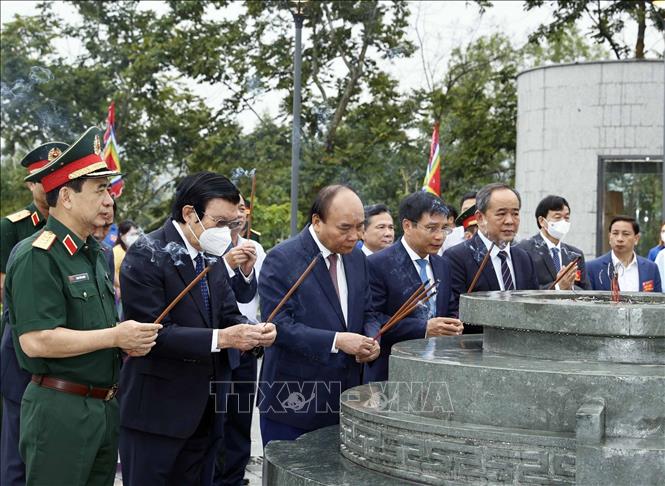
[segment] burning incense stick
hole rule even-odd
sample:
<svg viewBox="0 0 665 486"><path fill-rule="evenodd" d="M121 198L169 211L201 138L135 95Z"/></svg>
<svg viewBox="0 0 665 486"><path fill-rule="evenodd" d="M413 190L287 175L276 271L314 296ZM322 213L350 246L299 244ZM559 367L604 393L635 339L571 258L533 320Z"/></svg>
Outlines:
<svg viewBox="0 0 665 486"><path fill-rule="evenodd" d="M467 290L467 293L471 293L474 289L476 285L478 280L489 260L491 252L495 246L493 241L489 249L486 253L482 260L478 269L470 285Z"/></svg>
<svg viewBox="0 0 665 486"><path fill-rule="evenodd" d="M212 265L209 265L204 268L204 270L197 275L193 281L188 284L164 310L158 317L155 321L155 323L160 323L166 316L175 306L201 279L205 277L208 272L212 267Z"/></svg>
<svg viewBox="0 0 665 486"><path fill-rule="evenodd" d="M407 300L380 329L378 333L372 338L375 340L396 325L400 321L410 314L418 305L426 302L437 293L435 292L429 293L434 287L438 285L439 281L438 280L425 287L423 283L416 290Z"/></svg>
<svg viewBox="0 0 665 486"><path fill-rule="evenodd" d="M314 268L321 253L317 253L317 254L295 283L293 285L281 300L275 308L268 317L265 322L272 322L272 321L284 305L302 283L309 274Z"/></svg>
<svg viewBox="0 0 665 486"><path fill-rule="evenodd" d="M577 264L581 257L578 256L566 266L563 273L553 282L550 285L547 289L547 290L551 290L555 288L558 283L570 272L573 267Z"/></svg>
<svg viewBox="0 0 665 486"><path fill-rule="evenodd" d="M247 228L246 239L251 239L251 229L253 216L255 195L256 187L256 174L255 171L252 175L250 202L249 212L247 222Z"/></svg>

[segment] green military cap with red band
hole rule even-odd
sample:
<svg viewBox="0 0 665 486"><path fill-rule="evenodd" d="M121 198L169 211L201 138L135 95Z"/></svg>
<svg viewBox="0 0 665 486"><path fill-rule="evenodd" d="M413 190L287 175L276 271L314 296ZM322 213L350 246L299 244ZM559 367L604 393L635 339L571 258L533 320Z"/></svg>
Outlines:
<svg viewBox="0 0 665 486"><path fill-rule="evenodd" d="M110 170L102 157L102 131L96 127L91 127L75 142L56 158L40 169L32 173L25 178L25 182L41 182L45 192L49 192L73 180L81 178L94 178L120 175L118 171Z"/></svg>
<svg viewBox="0 0 665 486"><path fill-rule="evenodd" d="M30 174L34 173L48 164L61 155L63 151L69 148L68 144L61 142L48 142L37 147L24 156L20 163L23 166L27 169Z"/></svg>

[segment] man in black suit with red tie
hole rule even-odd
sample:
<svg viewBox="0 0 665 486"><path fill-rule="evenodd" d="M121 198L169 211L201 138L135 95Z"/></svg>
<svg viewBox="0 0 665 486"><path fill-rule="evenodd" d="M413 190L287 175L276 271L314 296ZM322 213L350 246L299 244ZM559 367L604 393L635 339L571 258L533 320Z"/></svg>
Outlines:
<svg viewBox="0 0 665 486"><path fill-rule="evenodd" d="M500 183L493 183L485 186L476 195L477 217L479 231L470 239L447 250L444 254L451 264L453 301L450 310L453 315L458 315L460 295L466 293L486 253L491 249L490 258L475 286L475 291L539 289L533 262L529 255L523 250L511 244L519 230L521 200L518 192L506 184ZM465 333L482 333L482 326L465 325Z"/></svg>

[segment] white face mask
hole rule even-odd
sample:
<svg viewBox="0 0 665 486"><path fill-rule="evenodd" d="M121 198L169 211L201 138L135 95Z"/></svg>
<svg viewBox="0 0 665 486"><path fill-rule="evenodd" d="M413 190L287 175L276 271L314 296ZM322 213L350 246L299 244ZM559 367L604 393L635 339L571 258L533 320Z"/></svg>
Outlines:
<svg viewBox="0 0 665 486"><path fill-rule="evenodd" d="M127 248L131 247L139 238L139 234L137 233L129 233L121 237L122 240Z"/></svg>
<svg viewBox="0 0 665 486"><path fill-rule="evenodd" d="M563 220L555 221L551 222L546 220L548 225L547 230L550 235L554 238L558 240L562 239L566 236L569 231L571 226L570 222Z"/></svg>
<svg viewBox="0 0 665 486"><path fill-rule="evenodd" d="M211 254L215 256L222 256L231 243L231 233L229 227L217 228L219 227L209 228L205 228L201 222L197 215L200 224L204 230L198 239L188 223L188 227L199 243L203 251Z"/></svg>

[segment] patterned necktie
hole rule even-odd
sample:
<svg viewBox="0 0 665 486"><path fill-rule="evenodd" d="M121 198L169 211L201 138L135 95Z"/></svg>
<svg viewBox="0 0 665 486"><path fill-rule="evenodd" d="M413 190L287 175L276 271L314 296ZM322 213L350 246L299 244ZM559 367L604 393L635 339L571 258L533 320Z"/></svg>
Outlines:
<svg viewBox="0 0 665 486"><path fill-rule="evenodd" d="M501 269L502 277L504 285L504 290L515 290L515 288L509 266L508 267L507 258L508 256L505 250L498 251L498 255L501 260Z"/></svg>
<svg viewBox="0 0 665 486"><path fill-rule="evenodd" d="M421 281L425 286L429 285L429 279L427 273L427 267L428 261L425 259L417 259L415 260L419 267L419 274ZM428 318L434 317L435 313L435 302L433 297L427 302L428 306Z"/></svg>
<svg viewBox="0 0 665 486"><path fill-rule="evenodd" d="M210 298L208 285L206 276L199 281L199 287L203 298L204 304L208 313L209 318L212 318L211 311ZM201 256L200 252L194 260L196 265L195 270L197 275L201 273L204 269L204 263L202 255Z"/></svg>
<svg viewBox="0 0 665 486"><path fill-rule="evenodd" d="M329 265L329 271L337 296L341 302L339 289L338 285L337 270L337 263L338 257L335 253L328 255Z"/></svg>
<svg viewBox="0 0 665 486"><path fill-rule="evenodd" d="M551 254L556 272L558 275L558 273L561 269L561 265L559 257L559 249L555 247L554 247L552 248L551 249Z"/></svg>

